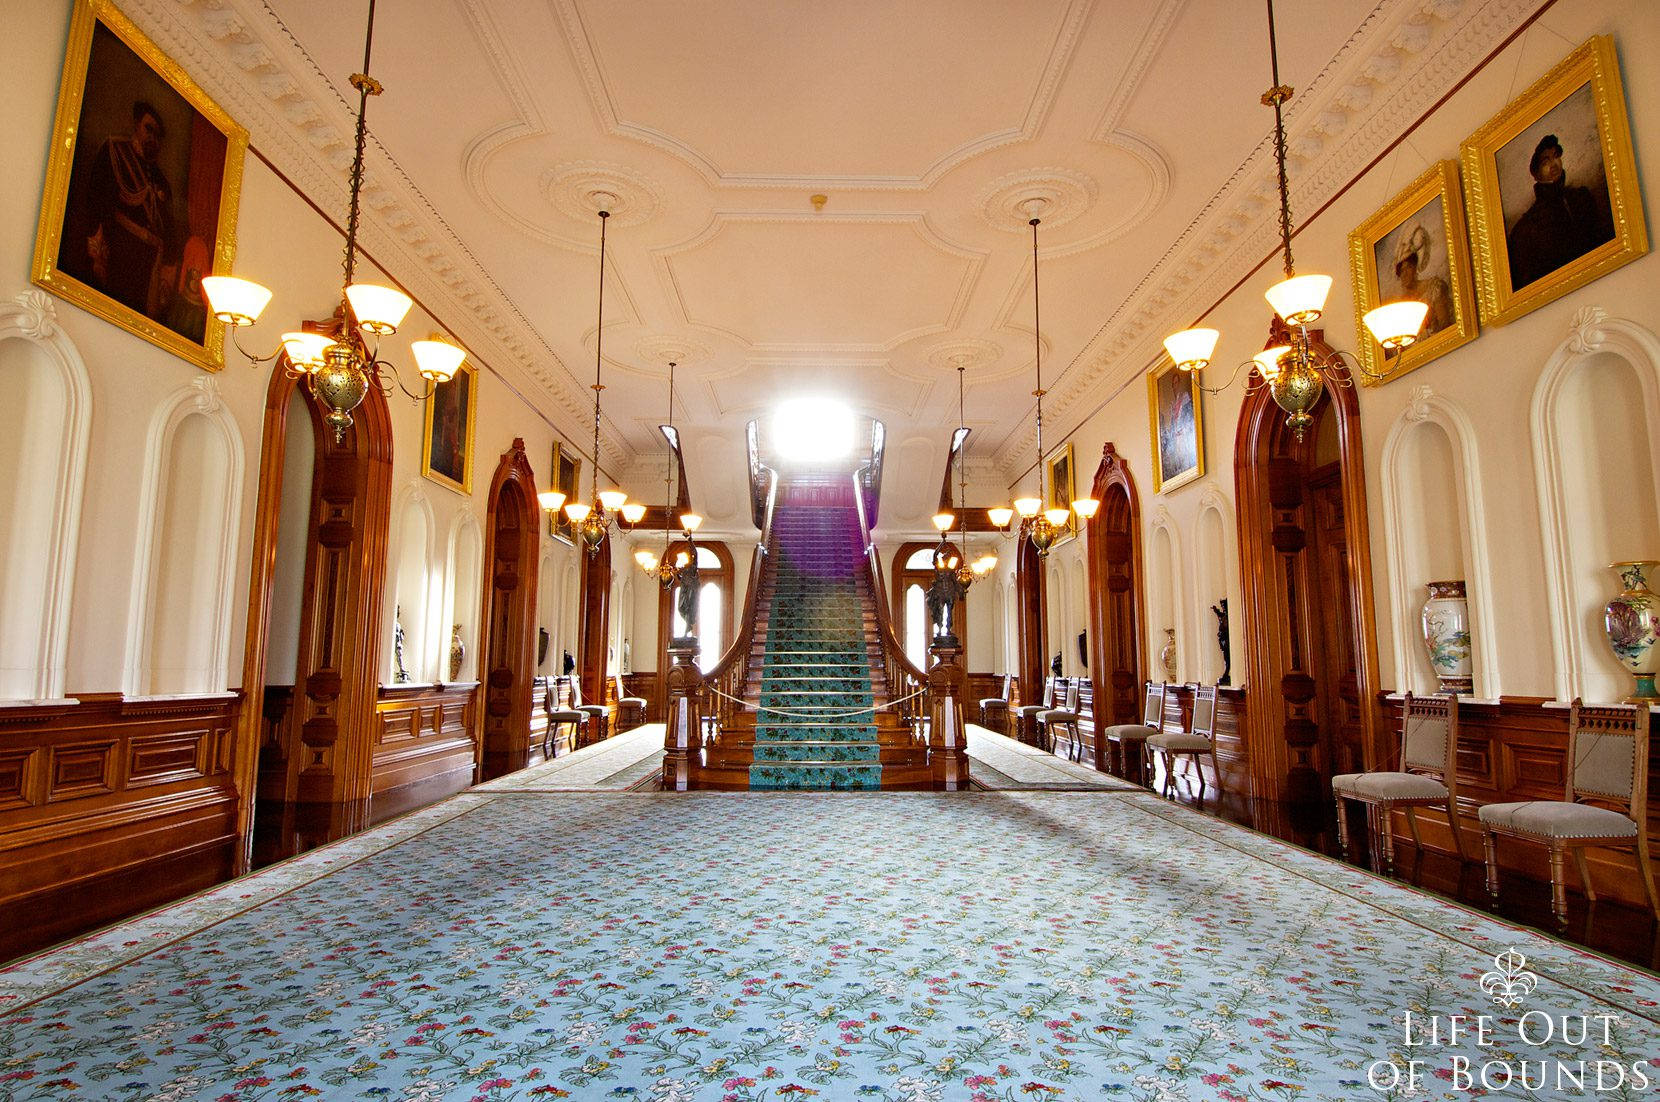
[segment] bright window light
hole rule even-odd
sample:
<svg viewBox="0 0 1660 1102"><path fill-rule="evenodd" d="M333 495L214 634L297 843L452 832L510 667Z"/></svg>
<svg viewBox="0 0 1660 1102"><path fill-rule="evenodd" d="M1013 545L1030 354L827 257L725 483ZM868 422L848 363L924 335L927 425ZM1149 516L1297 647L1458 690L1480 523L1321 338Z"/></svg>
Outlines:
<svg viewBox="0 0 1660 1102"><path fill-rule="evenodd" d="M803 462L819 462L843 458L853 449L855 437L855 419L851 410L841 403L821 398L792 399L778 407L773 419L773 444L783 458Z"/></svg>

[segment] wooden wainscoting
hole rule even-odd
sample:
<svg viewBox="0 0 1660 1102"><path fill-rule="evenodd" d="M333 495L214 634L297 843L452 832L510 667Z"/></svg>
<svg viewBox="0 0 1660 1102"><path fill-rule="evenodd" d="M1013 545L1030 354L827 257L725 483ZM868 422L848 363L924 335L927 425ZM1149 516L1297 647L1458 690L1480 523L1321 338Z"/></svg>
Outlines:
<svg viewBox="0 0 1660 1102"><path fill-rule="evenodd" d="M1466 851L1479 863L1482 850L1477 808L1482 804L1531 800L1561 800L1564 796L1568 709L1536 697L1503 697L1496 703L1460 702L1458 768L1461 816ZM1588 849L1587 858L1598 895L1647 906L1630 851ZM1546 848L1510 843L1500 837L1497 850L1502 869L1549 883L1549 869ZM1429 807L1416 812L1425 847L1450 854L1454 852L1444 813ZM1398 769L1401 699L1388 695L1379 695L1386 729L1394 740L1390 760L1379 768ZM1652 847L1660 847L1660 811L1652 785L1647 820ZM1395 812L1392 828L1402 845L1411 841L1403 812ZM1650 777L1660 779L1660 740L1651 740ZM1569 862L1569 885L1579 884Z"/></svg>
<svg viewBox="0 0 1660 1102"><path fill-rule="evenodd" d="M474 738L477 683L379 687L374 735L372 792L375 803L390 802L418 806L467 787L473 782L477 750Z"/></svg>
<svg viewBox="0 0 1660 1102"><path fill-rule="evenodd" d="M86 695L71 703L0 707L0 960L5 960L204 888L230 877L236 862L238 801L231 772L232 740L239 708L239 693L128 700L120 694Z"/></svg>

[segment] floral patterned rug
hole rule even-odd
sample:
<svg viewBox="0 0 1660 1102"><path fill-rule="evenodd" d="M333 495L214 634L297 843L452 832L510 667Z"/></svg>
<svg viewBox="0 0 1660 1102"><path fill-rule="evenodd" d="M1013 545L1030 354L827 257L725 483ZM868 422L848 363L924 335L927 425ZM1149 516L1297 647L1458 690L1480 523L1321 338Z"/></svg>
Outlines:
<svg viewBox="0 0 1660 1102"><path fill-rule="evenodd" d="M742 1102L804 1098L898 1100L1134 1099L1149 1102L1471 1097L1457 1069L1523 1060L1557 1067L1548 1089L1507 1089L1505 1098L1647 1097L1561 1088L1561 1068L1600 1061L1628 1075L1638 1060L1660 1058L1660 979L1141 793L1024 791L993 793L628 793L472 792L0 972L0 1099L282 1100L300 1098L500 1101L567 1097ZM1486 1014L1509 1048L1425 1025ZM1401 1073L1410 1058L1425 1064L1414 1090ZM1593 1015L1589 1040L1565 1027Z"/></svg>

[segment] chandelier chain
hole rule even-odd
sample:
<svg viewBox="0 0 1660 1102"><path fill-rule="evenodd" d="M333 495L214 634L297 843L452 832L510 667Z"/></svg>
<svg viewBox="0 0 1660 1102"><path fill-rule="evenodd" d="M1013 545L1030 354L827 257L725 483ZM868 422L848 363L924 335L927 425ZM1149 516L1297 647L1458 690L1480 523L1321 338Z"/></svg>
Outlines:
<svg viewBox="0 0 1660 1102"><path fill-rule="evenodd" d="M1044 451L1042 439L1042 398L1045 392L1042 386L1041 369L1041 333L1038 273L1038 227L1041 220L1034 216L1029 223L1032 228L1034 331L1034 353L1036 385L1034 392L1036 404L1037 469L1041 486Z"/></svg>
<svg viewBox="0 0 1660 1102"><path fill-rule="evenodd" d="M356 245L361 209L360 194L363 181L366 141L366 110L368 97L381 94L381 86L369 76L375 9L375 0L369 0L362 72L352 75L351 82L359 91L359 105L356 119L354 156L349 181L349 204L343 265L344 285L350 286L355 275Z"/></svg>
<svg viewBox="0 0 1660 1102"><path fill-rule="evenodd" d="M1267 0L1271 66L1273 86L1263 97L1264 102L1271 105L1275 112L1274 151L1277 165L1278 187L1280 202L1279 222L1284 256L1283 269L1287 279L1294 274L1292 247L1292 219L1288 186L1286 137L1283 116L1283 105L1293 95L1293 90L1281 83L1278 63L1273 0Z"/></svg>
<svg viewBox="0 0 1660 1102"><path fill-rule="evenodd" d="M592 387L594 392L593 467L591 482L595 508L599 508L597 484L599 464L599 443L601 424L601 392L604 388L601 382L604 289L605 283L606 229L610 212L601 209L598 213L601 220L601 247L600 252L596 338L596 359L595 382Z"/></svg>

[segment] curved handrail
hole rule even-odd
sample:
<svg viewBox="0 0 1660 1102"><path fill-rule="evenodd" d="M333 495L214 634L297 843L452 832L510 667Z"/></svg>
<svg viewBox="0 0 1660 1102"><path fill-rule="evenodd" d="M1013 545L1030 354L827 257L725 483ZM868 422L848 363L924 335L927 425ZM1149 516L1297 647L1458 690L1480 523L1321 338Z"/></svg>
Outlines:
<svg viewBox="0 0 1660 1102"><path fill-rule="evenodd" d="M752 558L747 590L738 630L733 640L711 669L701 674L700 715L714 718L717 731L724 728L739 706L732 701L742 698L742 683L748 672L748 662L754 641L758 595L770 555L772 527L778 489L777 471L760 464L759 469L767 483L760 521L760 537Z"/></svg>
<svg viewBox="0 0 1660 1102"><path fill-rule="evenodd" d="M869 474L868 467L861 467L852 477L856 507L866 567L872 591L878 638L884 663L890 697L896 700L908 698L899 707L900 714L912 724L923 715L927 706L925 698L913 695L927 688L928 676L909 659L892 623L879 554L871 534L863 483Z"/></svg>

